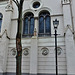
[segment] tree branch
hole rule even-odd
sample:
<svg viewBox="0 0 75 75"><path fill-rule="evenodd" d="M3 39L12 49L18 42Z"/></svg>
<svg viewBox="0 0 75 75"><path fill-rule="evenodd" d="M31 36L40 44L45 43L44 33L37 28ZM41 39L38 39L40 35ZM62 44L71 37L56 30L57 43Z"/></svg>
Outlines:
<svg viewBox="0 0 75 75"><path fill-rule="evenodd" d="M19 5L19 1L17 0L16 1Z"/></svg>
<svg viewBox="0 0 75 75"><path fill-rule="evenodd" d="M24 0L20 0L20 3L23 4Z"/></svg>
<svg viewBox="0 0 75 75"><path fill-rule="evenodd" d="M19 6L19 2L16 0L17 1L13 0L17 6L18 8Z"/></svg>

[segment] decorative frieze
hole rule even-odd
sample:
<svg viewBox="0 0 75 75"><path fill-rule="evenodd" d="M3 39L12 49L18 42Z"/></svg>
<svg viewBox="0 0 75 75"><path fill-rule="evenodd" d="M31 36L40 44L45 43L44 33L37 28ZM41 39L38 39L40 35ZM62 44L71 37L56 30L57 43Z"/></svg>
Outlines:
<svg viewBox="0 0 75 75"><path fill-rule="evenodd" d="M28 48L24 48L22 51L23 55L27 56L29 53L29 49ZM12 54L10 55L16 56L17 55L17 51L16 48L12 48L10 53Z"/></svg>

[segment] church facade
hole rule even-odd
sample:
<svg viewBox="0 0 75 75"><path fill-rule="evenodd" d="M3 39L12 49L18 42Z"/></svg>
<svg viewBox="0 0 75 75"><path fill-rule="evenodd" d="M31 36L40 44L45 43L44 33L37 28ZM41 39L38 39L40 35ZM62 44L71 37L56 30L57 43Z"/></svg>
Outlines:
<svg viewBox="0 0 75 75"><path fill-rule="evenodd" d="M59 22L59 24L57 30L57 34L60 34L58 35L57 36L57 55L58 61L57 59L58 65L58 74L61 75L75 75L75 0L24 0L23 6L22 17L22 74L25 75L30 75L28 74L34 75L38 74L39 75L55 75L56 73L56 63L55 58L56 60L55 53L55 35L54 37L55 31L53 25L53 20L54 22L56 18ZM16 4L11 0L0 0L0 75L4 75L2 74L9 75L15 75L16 73L16 40L17 26L18 14L18 10Z"/></svg>

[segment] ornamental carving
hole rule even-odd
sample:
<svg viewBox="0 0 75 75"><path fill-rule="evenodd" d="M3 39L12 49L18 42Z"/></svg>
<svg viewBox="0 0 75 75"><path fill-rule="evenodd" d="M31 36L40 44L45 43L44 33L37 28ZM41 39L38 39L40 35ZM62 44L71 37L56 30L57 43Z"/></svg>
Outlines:
<svg viewBox="0 0 75 75"><path fill-rule="evenodd" d="M43 48L41 49L42 51L42 55L46 56L47 54L48 56L49 50L47 48Z"/></svg>
<svg viewBox="0 0 75 75"><path fill-rule="evenodd" d="M16 56L17 52L15 48L14 48L12 49L11 50L11 54L14 56Z"/></svg>
<svg viewBox="0 0 75 75"><path fill-rule="evenodd" d="M5 8L8 12L8 10L12 11L13 10L13 6L10 4L8 4Z"/></svg>
<svg viewBox="0 0 75 75"><path fill-rule="evenodd" d="M23 55L27 56L29 53L29 49L28 48L24 48L23 51Z"/></svg>
<svg viewBox="0 0 75 75"><path fill-rule="evenodd" d="M57 47L57 54L60 55L61 55L62 51L62 48L61 47Z"/></svg>

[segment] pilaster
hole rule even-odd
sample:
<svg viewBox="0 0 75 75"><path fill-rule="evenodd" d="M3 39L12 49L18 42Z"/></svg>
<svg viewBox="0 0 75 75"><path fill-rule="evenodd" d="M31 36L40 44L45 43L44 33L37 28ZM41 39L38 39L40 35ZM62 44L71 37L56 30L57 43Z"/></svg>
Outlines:
<svg viewBox="0 0 75 75"><path fill-rule="evenodd" d="M70 5L70 0L62 0L63 11L64 23L64 25L65 29L67 25L71 25L72 26L71 14Z"/></svg>
<svg viewBox="0 0 75 75"><path fill-rule="evenodd" d="M35 24L34 28L35 26L34 30L35 28L37 33L36 34L38 37L38 17L35 17L35 23L34 26Z"/></svg>
<svg viewBox="0 0 75 75"><path fill-rule="evenodd" d="M6 37L8 33L9 38L10 37L11 27L11 20L13 8L12 9L12 4L8 3L8 4L5 8L5 12L3 16L3 23L2 28L2 32L3 36L2 34L1 39L2 39L0 45L0 50L2 51L1 55L2 53L2 68L1 68L4 74L6 72L6 68L7 60L8 49L9 39ZM7 30L7 33L4 33L6 32Z"/></svg>
<svg viewBox="0 0 75 75"><path fill-rule="evenodd" d="M73 34L69 28L68 28L65 35L65 39L66 49L66 55L67 67L67 75L75 75L75 57L74 59L75 55L75 50L74 41Z"/></svg>
<svg viewBox="0 0 75 75"><path fill-rule="evenodd" d="M31 45L30 58L30 74L32 75L36 75L37 73L37 64L38 60L37 62L38 58L37 60L38 56L38 47L37 40L37 36L33 36L31 40Z"/></svg>
<svg viewBox="0 0 75 75"><path fill-rule="evenodd" d="M71 12L70 7L70 0L62 0L63 12L64 28L66 30L65 33L65 41L66 51L66 55L67 69L67 75L75 75L75 58L74 60L75 54L74 55L75 51L74 42L73 33L72 20Z"/></svg>

